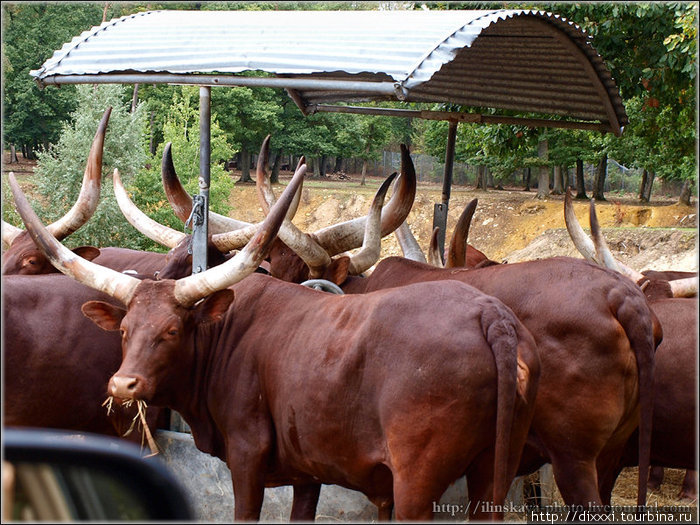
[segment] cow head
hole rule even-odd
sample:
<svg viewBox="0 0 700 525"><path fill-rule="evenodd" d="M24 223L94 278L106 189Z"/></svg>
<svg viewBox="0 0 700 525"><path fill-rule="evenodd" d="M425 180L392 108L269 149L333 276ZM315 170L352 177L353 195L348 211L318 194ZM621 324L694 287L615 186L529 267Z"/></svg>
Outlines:
<svg viewBox="0 0 700 525"><path fill-rule="evenodd" d="M105 134L112 108L108 108L104 113L94 137L88 158L81 189L77 201L73 206L62 218L47 226L48 231L58 240L63 240L87 222L93 214L99 202L102 167L103 150ZM2 275L21 274L31 275L56 272L56 271L32 239L26 232L3 221L3 242L10 247L3 255L2 270ZM95 258L100 252L94 247L81 247L76 249L76 253L87 259Z"/></svg>
<svg viewBox="0 0 700 525"><path fill-rule="evenodd" d="M270 274L285 281L294 282L303 282L311 277L325 279L340 285L350 275L360 275L379 259L381 236L388 234L400 225L408 214L415 198L416 184L415 172L407 148L403 147L402 173L393 196L382 210L380 205L380 231L370 226L368 216L329 227L312 234L301 232L291 221L300 197L299 190L269 254ZM169 144L164 151L162 169L163 185L174 212L184 221L188 218L192 208L192 200L180 183L173 166ZM263 141L256 170L256 186L262 209L267 212L276 200L267 171L270 135ZM209 219L212 231L225 232L244 231L252 225L210 212ZM371 210L376 209L377 202L383 202L384 194L394 175L377 191ZM340 254L362 246L361 250L354 255ZM305 160L302 156L300 164Z"/></svg>
<svg viewBox="0 0 700 525"><path fill-rule="evenodd" d="M627 266L615 258L608 246L602 233L597 217L594 200L591 198L589 212L592 241L586 234L577 219L574 211L570 189L565 193L565 221L568 233L577 249L587 260L616 271L628 277L641 287L647 299L652 300L674 297L689 297L697 295L698 283L698 277L689 277L673 280L645 275Z"/></svg>
<svg viewBox="0 0 700 525"><path fill-rule="evenodd" d="M233 301L233 291L228 288L255 270L269 249L274 239L306 170L304 165L297 172L278 202L252 238L241 251L225 263L202 272L175 280L141 280L90 262L77 256L58 242L41 223L29 205L14 177L10 175L10 183L18 209L31 236L44 253L59 270L86 285L108 294L120 301L125 308L116 307L105 302L91 301L83 305L83 312L102 328L122 331L123 364L110 380L108 388L110 394L125 400L132 399L150 401L157 404L163 401L163 393L176 394L180 377L173 375L173 370L190 372L186 365L194 350L192 346L194 326L216 321L222 317ZM169 367L173 362L181 363L185 366Z"/></svg>

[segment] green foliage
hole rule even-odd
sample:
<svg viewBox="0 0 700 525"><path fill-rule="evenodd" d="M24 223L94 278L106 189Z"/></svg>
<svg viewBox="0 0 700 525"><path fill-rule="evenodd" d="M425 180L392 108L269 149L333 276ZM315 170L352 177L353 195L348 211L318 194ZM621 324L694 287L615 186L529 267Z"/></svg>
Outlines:
<svg viewBox="0 0 700 525"><path fill-rule="evenodd" d="M155 220L179 231L184 231L184 223L173 213L163 190L161 175L161 161L165 143L170 142L175 170L188 193L192 195L199 192L198 182L199 172L199 112L193 102L198 92L197 88L184 87L173 93L173 98L165 119L163 128L164 142L159 145L155 156L150 159L146 168L139 171L128 186L133 201L141 210ZM229 143L219 125L216 114L212 114L211 125L210 210L225 215L230 211L229 198L234 185L233 179L225 169L223 163L233 155L237 146ZM159 245L141 236L134 248L153 250L164 250Z"/></svg>
<svg viewBox="0 0 700 525"><path fill-rule="evenodd" d="M124 87L117 85L79 85L76 90L78 107L71 116L72 123L63 127L58 142L39 154L35 176L37 192L40 196L37 211L47 224L63 216L75 202L79 193L90 148L99 122L105 110L111 105L112 110L105 137L103 161L103 179L100 203L92 218L82 227L66 239L65 243L71 247L88 244L99 246L129 246L132 228L125 220L115 201L110 177L104 177L116 168L126 182L144 165L145 157L142 146L144 114L140 106L133 114L129 112L130 104L124 101Z"/></svg>
<svg viewBox="0 0 700 525"><path fill-rule="evenodd" d="M16 3L2 2L2 24L3 42L2 51L3 77L3 138L5 144L15 144L19 148L24 145L32 149L57 141L63 123L77 106L74 87L66 86L60 90L39 90L30 74L30 70L36 69L65 43L92 26L100 23L102 16L102 7L95 3L60 3L28 2Z"/></svg>
<svg viewBox="0 0 700 525"><path fill-rule="evenodd" d="M281 128L280 117L282 113L281 97L283 91L266 88L234 87L230 88L213 89L211 100L212 112L217 111L220 126L225 132L230 141L238 144L241 149L257 153L263 140L267 134L275 135Z"/></svg>

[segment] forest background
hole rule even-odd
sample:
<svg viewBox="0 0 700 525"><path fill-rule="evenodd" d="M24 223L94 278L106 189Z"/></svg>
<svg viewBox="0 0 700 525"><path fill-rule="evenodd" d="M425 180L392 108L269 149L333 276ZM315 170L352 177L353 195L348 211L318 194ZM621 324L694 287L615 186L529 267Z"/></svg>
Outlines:
<svg viewBox="0 0 700 525"><path fill-rule="evenodd" d="M192 87L139 85L65 86L40 90L28 72L39 68L61 45L101 22L139 12L158 9L245 10L426 9L540 9L561 15L586 30L616 81L630 121L621 137L594 132L505 125L459 124L455 160L469 165L474 177L455 178L455 183L487 187L518 183L537 189L537 198L560 192L580 174L585 187L598 200L603 200L609 165L636 187L641 202L652 200L655 180L676 192L679 203L690 204L697 191L697 2L603 3L424 2L88 2L82 3L2 2L3 151L8 151L9 168L18 156L38 162L32 184L34 203L47 222L61 216L78 193L89 145L104 108L113 106L105 147L104 165L118 168L137 205L158 221L182 230L182 223L174 217L160 187L160 160L165 143L172 142L177 172L196 191L199 136L198 90ZM272 134L273 177L304 154L315 178L361 169L362 179L376 162L405 142L413 152L444 159L448 123L413 119L322 113L304 117L283 90L236 87L212 91L212 210L226 214L230 211L230 193L235 183L247 183L257 150L266 134ZM103 185L103 200L94 218L66 244L116 245L144 249L159 249L132 229L115 206L109 185ZM21 226L8 195L3 177L3 220ZM434 110L490 112L487 108L465 108L442 105L421 105ZM531 172L546 172L546 179L530 180ZM538 146L548 144L548 156L538 156ZM594 167L589 177L583 179L583 166ZM241 178L231 178L233 165Z"/></svg>

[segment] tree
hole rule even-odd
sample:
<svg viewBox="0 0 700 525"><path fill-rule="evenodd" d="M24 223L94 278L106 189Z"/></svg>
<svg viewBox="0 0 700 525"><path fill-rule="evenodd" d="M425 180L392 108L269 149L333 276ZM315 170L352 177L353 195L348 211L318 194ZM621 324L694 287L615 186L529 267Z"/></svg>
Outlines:
<svg viewBox="0 0 700 525"><path fill-rule="evenodd" d="M665 179L687 181L690 188L697 184L695 149L697 138L695 95L697 36L697 2L649 2L644 3L594 3L556 4L555 10L583 27L592 37L594 47L604 58L620 90L630 121L621 137L608 141L609 153L618 160L625 155L624 164L636 166Z"/></svg>
<svg viewBox="0 0 700 525"><path fill-rule="evenodd" d="M282 113L279 91L267 88L260 88L236 87L234 88L224 88L212 90L211 104L212 110L218 113L221 128L233 143L240 144L239 156L240 160L239 167L242 173L240 182L248 182L252 180L250 176L250 162L252 153L257 153L265 137L269 134L276 134L281 128L279 118Z"/></svg>
<svg viewBox="0 0 700 525"><path fill-rule="evenodd" d="M132 198L137 206L155 220L178 230L183 230L184 226L173 212L165 196L161 180L161 159L165 144L170 142L175 170L187 191L191 194L199 193L198 183L199 173L199 124L198 93L198 88L189 86L181 86L174 93L164 121L163 130L163 143L159 144L155 155L149 159L148 168L140 170L127 186L133 193ZM234 154L238 145L230 143L218 122L218 114L212 113L211 117L210 186L209 209L226 216L230 210L229 201L234 182L224 167L224 162ZM160 246L142 236L136 242L138 249L163 250Z"/></svg>
<svg viewBox="0 0 700 525"><path fill-rule="evenodd" d="M135 237L133 228L124 218L116 203L109 174L116 168L125 180L132 178L142 167L146 157L142 145L145 121L143 107L137 107L135 112L130 113L130 105L123 95L130 90L119 85L79 85L76 90L77 109L71 115L72 123L64 126L57 142L47 150L39 152L35 176L36 190L40 197L34 206L47 224L62 216L77 198L80 189L88 154L98 123L107 107L112 106L112 110L105 137L103 161L103 180L100 203L91 219L77 231L68 237L64 243L72 247L87 244L101 246L127 246Z"/></svg>
<svg viewBox="0 0 700 525"><path fill-rule="evenodd" d="M60 89L39 89L30 75L30 70L37 69L58 49L76 35L101 22L103 8L97 3L46 3L40 2L2 3L3 57L3 138L5 144L13 144L22 149L25 157L34 158L34 152L39 148L47 149L49 144L58 140L63 124L76 108L76 90L74 86L65 86Z"/></svg>

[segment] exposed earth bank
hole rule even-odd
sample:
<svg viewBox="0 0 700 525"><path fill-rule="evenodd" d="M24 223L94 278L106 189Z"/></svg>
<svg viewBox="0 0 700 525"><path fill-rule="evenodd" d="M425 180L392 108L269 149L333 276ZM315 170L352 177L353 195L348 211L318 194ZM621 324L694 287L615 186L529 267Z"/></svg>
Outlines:
<svg viewBox="0 0 700 525"><path fill-rule="evenodd" d="M563 255L580 257L565 229L563 195L550 195L544 200L535 199L536 191L527 192L517 188L501 190L476 191L471 188L453 186L449 203L447 233L449 238L460 214L472 199L479 199L469 234L469 242L492 259L501 262L512 262ZM695 199L692 206L679 205L673 197L655 196L649 204L640 203L633 194L622 195L608 194L605 201L596 203L597 214L610 248L620 261L640 271L647 269L666 269L697 271L697 211ZM370 177L364 187L360 185L358 175L347 180L311 179L305 181L301 203L293 223L309 232L366 214L381 179ZM416 199L408 219L413 234L425 252L428 248L432 227L434 204L442 201L441 186L434 184L419 183ZM262 214L253 184L237 184L231 197L234 218L251 221L261 220ZM589 201L574 201L574 209L581 225L589 232ZM391 234L382 241L382 257L402 254L395 236ZM291 174L282 174L281 184L274 187L276 194L280 193Z"/></svg>

